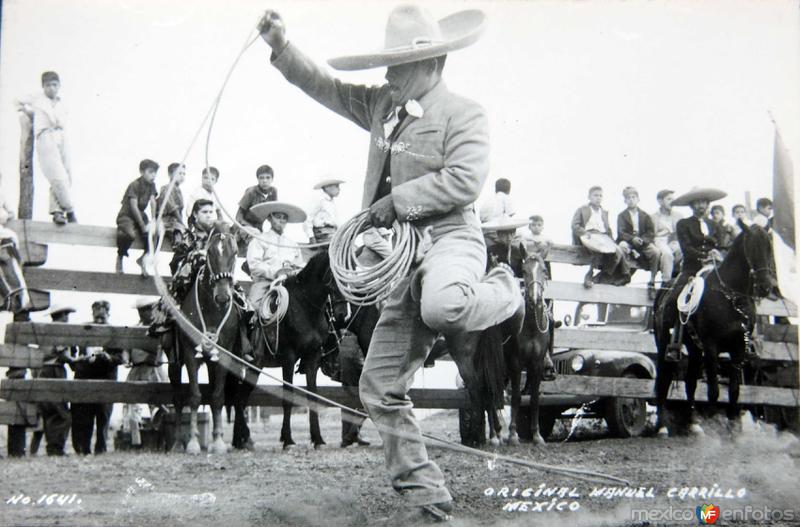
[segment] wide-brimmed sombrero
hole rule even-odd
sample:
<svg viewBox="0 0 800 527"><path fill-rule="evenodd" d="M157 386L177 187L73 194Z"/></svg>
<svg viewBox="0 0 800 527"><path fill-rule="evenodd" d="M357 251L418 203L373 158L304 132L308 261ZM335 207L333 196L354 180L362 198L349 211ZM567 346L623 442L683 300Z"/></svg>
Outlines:
<svg viewBox="0 0 800 527"><path fill-rule="evenodd" d="M136 299L133 305L136 309L143 309L154 305L159 302L159 298L140 297Z"/></svg>
<svg viewBox="0 0 800 527"><path fill-rule="evenodd" d="M300 223L306 220L306 213L300 207L284 202L274 201L256 204L249 209L249 212L255 216L261 224L267 219L270 214L277 212L281 212L287 214L288 218L288 223Z"/></svg>
<svg viewBox="0 0 800 527"><path fill-rule="evenodd" d="M312 187L316 190L321 189L327 186L332 185L337 185L345 183L345 181L340 179L332 178L327 178L321 180Z"/></svg>
<svg viewBox="0 0 800 527"><path fill-rule="evenodd" d="M386 26L384 47L371 53L344 56L329 59L328 64L338 70L359 70L404 64L441 56L453 51L469 46L478 40L485 28L486 14L479 10L468 10L457 12L442 19L437 22L427 10L415 5L403 5L395 8L390 14Z"/></svg>
<svg viewBox="0 0 800 527"><path fill-rule="evenodd" d="M75 313L76 311L74 308L68 305L56 305L51 307L51 309L46 313L51 316L61 313Z"/></svg>
<svg viewBox="0 0 800 527"><path fill-rule="evenodd" d="M676 198L672 202L672 206L689 206L694 201L701 199L705 199L711 202L721 199L727 196L727 193L721 190L713 188L702 188L696 187Z"/></svg>
<svg viewBox="0 0 800 527"><path fill-rule="evenodd" d="M579 237L581 242L586 248L587 248L593 251L604 254L612 254L617 251L617 246L609 236L603 233L592 232L591 234L587 233Z"/></svg>
<svg viewBox="0 0 800 527"><path fill-rule="evenodd" d="M481 225L481 229L485 233L508 231L514 231L517 229L528 225L528 220L520 220L504 216L500 218L492 220Z"/></svg>

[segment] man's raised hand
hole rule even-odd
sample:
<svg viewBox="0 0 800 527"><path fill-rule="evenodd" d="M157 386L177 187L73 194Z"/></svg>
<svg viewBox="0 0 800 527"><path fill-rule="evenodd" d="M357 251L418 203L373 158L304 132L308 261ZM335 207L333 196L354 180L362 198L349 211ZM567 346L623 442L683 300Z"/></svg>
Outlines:
<svg viewBox="0 0 800 527"><path fill-rule="evenodd" d="M266 10L258 25L258 29L262 38L275 52L281 51L285 46L287 42L285 34L285 25L280 15L276 11L270 10Z"/></svg>

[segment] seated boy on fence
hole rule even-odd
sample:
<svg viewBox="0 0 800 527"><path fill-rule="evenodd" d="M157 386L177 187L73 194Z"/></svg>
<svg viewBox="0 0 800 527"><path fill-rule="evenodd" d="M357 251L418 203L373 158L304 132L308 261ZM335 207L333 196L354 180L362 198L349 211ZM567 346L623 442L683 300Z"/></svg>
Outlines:
<svg viewBox="0 0 800 527"><path fill-rule="evenodd" d="M187 203L190 209L193 209L195 202L202 199L211 201L214 204L216 217L217 221L223 221L222 210L214 194L214 188L220 177L220 172L215 166L210 166L202 169L201 178L201 186L193 190L190 195Z"/></svg>
<svg viewBox="0 0 800 527"><path fill-rule="evenodd" d="M624 254L628 257L638 262L641 267L650 271L651 277L647 285L649 298L653 300L656 294L655 283L656 276L659 270L660 258L660 252L654 244L655 231L653 222L649 215L638 207L639 199L638 191L633 187L628 186L623 191L623 195L627 208L618 215L618 237L617 241ZM665 274L662 269L662 280L669 281L671 277Z"/></svg>
<svg viewBox="0 0 800 527"><path fill-rule="evenodd" d="M543 216L538 215L530 215L528 227L529 232L524 235L525 240L529 242L527 246L530 253L538 255L545 260L545 264L549 275L552 277L551 272L550 262L546 261L549 252L553 244L551 240L543 234L544 224Z"/></svg>
<svg viewBox="0 0 800 527"><path fill-rule="evenodd" d="M178 163L171 163L168 167L168 173L170 180L174 185L168 199L166 199L166 194L169 184L162 186L156 201L156 210L160 211L166 237L174 247L180 244L186 229L183 219L184 205L184 200L180 185L185 181L185 165Z"/></svg>
<svg viewBox="0 0 800 527"><path fill-rule="evenodd" d="M589 202L576 210L571 223L572 231L573 245L584 246L590 253L592 257L588 271L584 279L584 287L591 288L594 283L604 283L616 285L626 285L630 280L629 268L621 248L613 241L611 229L608 220L608 212L601 207L603 192L601 186L592 186L588 193ZM599 270L599 274L593 276L593 271L596 266Z"/></svg>
<svg viewBox="0 0 800 527"><path fill-rule="evenodd" d="M261 203L277 201L278 197L278 193L277 188L273 185L274 177L273 169L268 165L261 165L256 169L257 185L247 188L239 202L235 220L245 228L236 234L240 242L240 249L245 250L252 236L260 233L262 220L261 220L249 211L252 207Z"/></svg>
<svg viewBox="0 0 800 527"><path fill-rule="evenodd" d="M149 159L143 159L139 165L140 177L129 184L121 201L121 207L116 220L117 224L117 243L118 253L116 265L116 273L123 273L123 258L128 256L128 250L137 238L141 238L144 245L144 251L142 255L137 261L141 268L142 276L148 276L145 263L145 257L148 251L149 243L147 235L147 227L149 220L145 212L149 206L153 215L155 211L155 198L157 194L154 182L159 166L156 162Z"/></svg>

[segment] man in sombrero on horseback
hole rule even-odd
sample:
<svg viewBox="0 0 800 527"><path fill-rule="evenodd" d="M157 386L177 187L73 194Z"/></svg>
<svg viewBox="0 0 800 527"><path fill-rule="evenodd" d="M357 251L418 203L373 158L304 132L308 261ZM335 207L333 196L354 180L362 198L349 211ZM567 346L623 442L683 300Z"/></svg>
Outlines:
<svg viewBox="0 0 800 527"><path fill-rule="evenodd" d="M312 62L287 40L284 23L275 11L267 11L260 24L261 36L272 49L271 63L290 81L317 101L371 133L362 207L369 208L373 227L391 227L394 221L409 222L422 231L430 227L431 245L411 274L400 281L392 292L377 324L360 381L360 397L382 435L386 461L393 487L403 496L408 507L393 520L409 522L416 518L447 519L453 503L440 468L429 459L407 394L416 372L422 365L437 334L451 336L482 330L505 320L521 308L521 295L510 268L501 264L485 275L486 251L474 206L488 174L489 158L488 120L484 109L474 102L450 92L441 78L447 53L475 43L482 31L486 15L476 10L458 12L437 22L428 12L414 5L394 8L387 22L384 48L373 53L336 58L328 63L338 70L356 70L387 67L386 84L372 87L343 83ZM403 431L403 438L391 433L393 429Z"/></svg>

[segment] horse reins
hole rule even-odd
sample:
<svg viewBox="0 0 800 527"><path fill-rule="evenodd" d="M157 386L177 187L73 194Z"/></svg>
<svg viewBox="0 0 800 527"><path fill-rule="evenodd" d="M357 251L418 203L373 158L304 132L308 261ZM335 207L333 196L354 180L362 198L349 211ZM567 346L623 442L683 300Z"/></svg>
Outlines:
<svg viewBox="0 0 800 527"><path fill-rule="evenodd" d="M194 298L196 307L202 330L203 338L195 350L199 353L217 343L219 337L232 311L233 305L233 293L227 303L227 309L221 321L213 332L208 331L202 307L199 300L199 284L203 278L206 266L210 267L208 260L205 267L201 268L194 282ZM213 285L220 279L227 278L231 278L231 273L224 272L210 275L210 281ZM217 280L213 277L220 277Z"/></svg>

